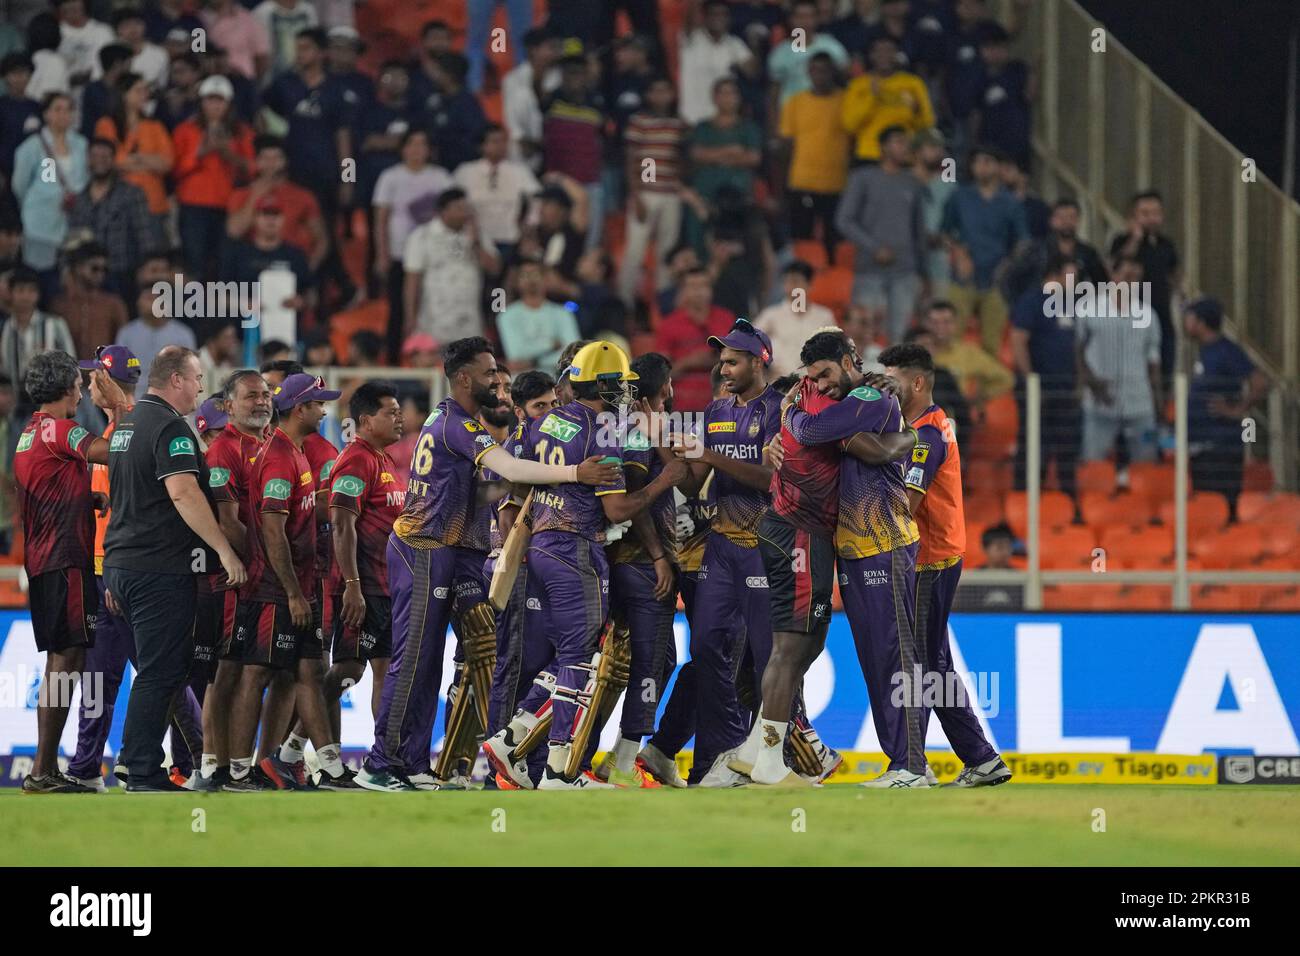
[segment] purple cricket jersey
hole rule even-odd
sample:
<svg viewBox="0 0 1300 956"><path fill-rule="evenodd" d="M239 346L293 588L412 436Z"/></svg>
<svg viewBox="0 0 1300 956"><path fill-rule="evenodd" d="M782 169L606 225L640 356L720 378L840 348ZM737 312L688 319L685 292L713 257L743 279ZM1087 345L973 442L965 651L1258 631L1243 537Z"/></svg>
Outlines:
<svg viewBox="0 0 1300 956"><path fill-rule="evenodd" d="M412 548L425 549L447 546L467 546L476 511L475 471L482 456L498 445L479 422L450 397L441 402L424 422L412 457L410 477L403 510L394 523L394 534Z"/></svg>
<svg viewBox="0 0 1300 956"><path fill-rule="evenodd" d="M595 455L623 460L622 443L614 430L599 421L595 411L577 400L552 411L530 423L521 450L522 457L535 459L545 464L576 465ZM566 531L598 542L603 541L606 519L599 498L604 495L625 493L625 480L621 473L618 480L612 485L590 486L575 482L537 487L534 491L530 513L534 535L547 531Z"/></svg>
<svg viewBox="0 0 1300 956"><path fill-rule="evenodd" d="M868 465L847 454L842 456L840 468L840 500L836 539L837 552L841 558L859 559L889 552L918 541L918 530L910 511L901 462L897 461L878 466ZM896 399L869 386L863 385L852 390L845 398L813 416L793 405L787 410L786 423L795 439L806 446L841 441L861 432L885 433L902 431L904 426L900 407Z"/></svg>
<svg viewBox="0 0 1300 956"><path fill-rule="evenodd" d="M659 542L659 553L663 553L675 560L677 551L676 528L676 508L673 492L671 488L658 496L649 506L648 513ZM663 460L644 434L637 430L632 430L624 444L624 468L642 472L646 485L655 480L664 469ZM630 529L609 550L610 564L653 564L650 554L636 533Z"/></svg>
<svg viewBox="0 0 1300 956"><path fill-rule="evenodd" d="M753 400L741 406L735 396L714 400L705 410L705 445L714 452L756 465L762 464L762 449L779 434L781 395L770 387ZM713 481L713 493L717 510L711 528L743 547L757 547L757 526L771 501L768 492L752 488L730 476L715 470Z"/></svg>

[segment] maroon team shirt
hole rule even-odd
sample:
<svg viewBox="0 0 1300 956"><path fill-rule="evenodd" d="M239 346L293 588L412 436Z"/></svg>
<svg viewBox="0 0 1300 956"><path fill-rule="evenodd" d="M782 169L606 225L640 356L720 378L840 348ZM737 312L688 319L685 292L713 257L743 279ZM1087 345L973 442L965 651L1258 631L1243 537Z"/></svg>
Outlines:
<svg viewBox="0 0 1300 956"><path fill-rule="evenodd" d="M389 595L386 562L387 543L395 521L404 506L405 492L396 481L394 459L385 451L378 450L358 437L346 446L334 462L328 500L330 508L343 508L356 514L356 560L363 595ZM342 574L334 574L330 580L332 593L341 594L344 589Z"/></svg>
<svg viewBox="0 0 1300 956"><path fill-rule="evenodd" d="M209 485L214 502L235 502L238 507L238 518L246 529L252 526L252 503L249 496L249 474L263 444L263 440L245 435L229 422L208 447L205 457L210 469ZM224 591L230 588L224 568L209 576L213 591Z"/></svg>
<svg viewBox="0 0 1300 956"><path fill-rule="evenodd" d="M313 432L304 439L302 450L309 462L314 479L317 493L320 498L326 499L329 493L332 470L339 452L329 440L319 433ZM317 525L316 572L321 579L329 578L332 561L332 535L326 510L325 518Z"/></svg>
<svg viewBox="0 0 1300 956"><path fill-rule="evenodd" d="M253 522L248 526L250 559L249 580L241 594L241 599L266 603L287 604L288 597L277 575L267 559L262 532L262 515L270 513L288 514L285 528L296 578L304 596L310 601L316 594L316 533L315 508L316 481L306 456L283 431L277 428L261 451L251 469L248 488Z"/></svg>
<svg viewBox="0 0 1300 956"><path fill-rule="evenodd" d="M58 419L37 410L21 434L15 451L14 466L24 538L24 566L29 577L64 568L91 568L94 531L90 465L85 455L94 437L73 419Z"/></svg>
<svg viewBox="0 0 1300 956"><path fill-rule="evenodd" d="M788 426L783 423L780 436L784 456L781 468L775 470L770 488L773 510L796 527L806 530L833 533L837 524L839 500L840 447L836 444L804 445L795 439ZM804 378L801 383L798 406L811 414L816 414L833 404L833 400L821 394L810 379Z"/></svg>

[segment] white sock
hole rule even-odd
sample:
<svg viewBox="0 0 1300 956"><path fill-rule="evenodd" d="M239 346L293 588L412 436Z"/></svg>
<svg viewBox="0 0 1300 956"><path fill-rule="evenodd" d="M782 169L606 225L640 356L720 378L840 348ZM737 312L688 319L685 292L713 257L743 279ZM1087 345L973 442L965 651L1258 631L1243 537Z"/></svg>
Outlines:
<svg viewBox="0 0 1300 956"><path fill-rule="evenodd" d="M633 739L621 738L616 745L615 752L615 762L617 770L623 773L631 773L635 768L635 761L640 749L640 739Z"/></svg>
<svg viewBox="0 0 1300 956"><path fill-rule="evenodd" d="M756 726L761 728L758 752L750 778L758 783L777 783L786 776L787 770L784 760L784 745L789 726L788 722L776 722L761 717Z"/></svg>
<svg viewBox="0 0 1300 956"><path fill-rule="evenodd" d="M520 709L506 727L507 734L504 740L511 746L517 746L536 725L538 721L537 715Z"/></svg>
<svg viewBox="0 0 1300 956"><path fill-rule="evenodd" d="M753 765L756 760L760 747L762 731L762 722L761 717L755 723L745 740L737 751L737 759Z"/></svg>
<svg viewBox="0 0 1300 956"><path fill-rule="evenodd" d="M569 758L569 744L559 744L552 742L549 746L547 764L547 768L557 775L563 775Z"/></svg>
<svg viewBox="0 0 1300 956"><path fill-rule="evenodd" d="M199 771L202 777L209 778L214 774L218 766L215 754L203 753L201 756L200 770Z"/></svg>
<svg viewBox="0 0 1300 956"><path fill-rule="evenodd" d="M282 745L279 752L279 759L285 763L292 764L302 761L304 757L304 750L308 739L292 733Z"/></svg>
<svg viewBox="0 0 1300 956"><path fill-rule="evenodd" d="M230 771L232 779L237 780L245 778L249 774L252 764L252 756L241 758L231 758Z"/></svg>
<svg viewBox="0 0 1300 956"><path fill-rule="evenodd" d="M319 760L321 769L332 778L336 778L344 773L345 769L340 759L338 743L331 743L317 749L317 756Z"/></svg>

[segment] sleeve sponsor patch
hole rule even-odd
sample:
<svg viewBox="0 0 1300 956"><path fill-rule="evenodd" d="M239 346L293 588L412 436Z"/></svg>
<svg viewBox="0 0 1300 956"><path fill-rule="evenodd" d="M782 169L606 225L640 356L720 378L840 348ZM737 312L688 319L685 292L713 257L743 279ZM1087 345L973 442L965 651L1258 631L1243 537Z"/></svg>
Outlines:
<svg viewBox="0 0 1300 956"><path fill-rule="evenodd" d="M567 420L554 414L549 414L539 427L540 432L565 443L569 442L580 433L582 427L576 423Z"/></svg>
<svg viewBox="0 0 1300 956"><path fill-rule="evenodd" d="M911 485L920 486L924 479L924 470L918 466L914 466L908 470L905 479L906 484Z"/></svg>
<svg viewBox="0 0 1300 956"><path fill-rule="evenodd" d="M434 409L430 415L426 419L423 424L426 426L431 425L442 413L442 409Z"/></svg>
<svg viewBox="0 0 1300 956"><path fill-rule="evenodd" d="M187 456L193 456L196 451L194 442L191 438L185 437L179 437L171 440L168 451L170 457Z"/></svg>
<svg viewBox="0 0 1300 956"><path fill-rule="evenodd" d="M330 459L321 466L319 480L323 483L328 481L332 472L336 459Z"/></svg>
<svg viewBox="0 0 1300 956"><path fill-rule="evenodd" d="M264 487L262 495L264 499L287 501L291 495L292 489L291 483L285 479L276 478L268 481Z"/></svg>
<svg viewBox="0 0 1300 956"><path fill-rule="evenodd" d="M732 421L720 421L718 422L712 422L708 424L707 429L708 433L734 433L736 430L736 422Z"/></svg>
<svg viewBox="0 0 1300 956"><path fill-rule="evenodd" d="M23 452L28 450L33 446L35 434L29 431L22 434L16 448L16 452Z"/></svg>
<svg viewBox="0 0 1300 956"><path fill-rule="evenodd" d="M365 481L354 475L341 475L334 479L331 489L331 493L355 497L360 497L365 490Z"/></svg>
<svg viewBox="0 0 1300 956"><path fill-rule="evenodd" d="M918 443L913 450L912 457L912 461L918 463L925 463L928 458L930 449L927 443Z"/></svg>
<svg viewBox="0 0 1300 956"><path fill-rule="evenodd" d="M882 397L881 392L872 387L864 385L854 389L849 394L849 396L863 401L874 401L878 400Z"/></svg>
<svg viewBox="0 0 1300 956"><path fill-rule="evenodd" d="M230 469L214 466L210 468L209 483L210 488L217 488L226 486L231 478Z"/></svg>
<svg viewBox="0 0 1300 956"><path fill-rule="evenodd" d="M484 448L490 448L496 445L495 440L489 435L485 433L476 436L474 440L476 444Z"/></svg>
<svg viewBox="0 0 1300 956"><path fill-rule="evenodd" d="M633 430L627 437L625 444L625 450L630 451L648 451L651 447L648 437L639 430Z"/></svg>
<svg viewBox="0 0 1300 956"><path fill-rule="evenodd" d="M67 441L71 450L77 451L81 443L85 440L89 433L86 429L80 426L75 426L68 432Z"/></svg>

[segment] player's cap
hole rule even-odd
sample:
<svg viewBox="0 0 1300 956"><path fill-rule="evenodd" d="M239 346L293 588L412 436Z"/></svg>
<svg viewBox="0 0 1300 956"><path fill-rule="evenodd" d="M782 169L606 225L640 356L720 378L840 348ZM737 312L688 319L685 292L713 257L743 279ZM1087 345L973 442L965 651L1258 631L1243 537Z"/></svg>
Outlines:
<svg viewBox="0 0 1300 956"><path fill-rule="evenodd" d="M113 379L130 384L138 382L142 371L140 361L128 347L120 345L98 346L95 359L78 362L79 368L87 370L106 370Z"/></svg>
<svg viewBox="0 0 1300 956"><path fill-rule="evenodd" d="M425 332L413 332L404 342L401 349L401 355L405 357L418 352L427 351L433 351L437 350L437 344L433 336Z"/></svg>
<svg viewBox="0 0 1300 956"><path fill-rule="evenodd" d="M196 413L196 425L200 433L212 430L219 430L225 427L229 419L227 414L218 407L218 398L209 398L200 405Z"/></svg>
<svg viewBox="0 0 1300 956"><path fill-rule="evenodd" d="M741 318L736 320L731 330L724 337L712 336L708 339L709 345L719 349L726 347L746 352L760 358L765 366L770 366L773 354L771 341L767 334L755 328L748 320Z"/></svg>
<svg viewBox="0 0 1300 956"><path fill-rule="evenodd" d="M327 35L329 42L352 46L357 52L361 52L366 48L357 30L348 26L335 26L329 30Z"/></svg>
<svg viewBox="0 0 1300 956"><path fill-rule="evenodd" d="M639 376L631 370L630 363L626 353L615 344L605 341L596 341L585 346L576 353L570 366L567 371L571 382L627 381L639 381Z"/></svg>
<svg viewBox="0 0 1300 956"><path fill-rule="evenodd" d="M327 389L323 378L305 373L296 373L286 377L279 387L274 391L273 401L277 411L283 412L310 401L331 401L340 398L341 391Z"/></svg>
<svg viewBox="0 0 1300 956"><path fill-rule="evenodd" d="M233 100L234 93L233 86L228 78L219 74L209 76L203 80L198 89L199 97L215 96L229 101Z"/></svg>

